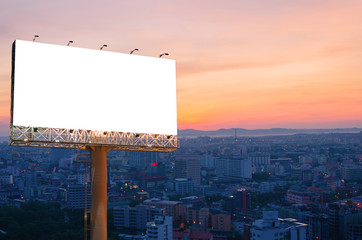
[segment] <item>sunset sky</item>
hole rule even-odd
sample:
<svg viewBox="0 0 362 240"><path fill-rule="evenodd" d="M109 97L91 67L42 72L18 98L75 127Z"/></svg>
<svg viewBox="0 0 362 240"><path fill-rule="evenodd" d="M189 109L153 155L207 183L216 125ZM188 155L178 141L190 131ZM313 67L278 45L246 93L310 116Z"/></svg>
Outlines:
<svg viewBox="0 0 362 240"><path fill-rule="evenodd" d="M76 47L99 49L104 43L109 46L103 50L128 53L135 48L141 49L137 54L148 56L157 56L161 53L168 52L168 57L177 60L178 129L188 129L211 130L237 127L250 129L261 128L339 128L362 127L362 1L304 0L224 0L166 0L162 1L114 0L103 1L83 0L1 0L0 5L0 135L8 135L10 108L11 44L16 39L31 40L35 34L40 35L38 42L66 45L71 39Z"/></svg>

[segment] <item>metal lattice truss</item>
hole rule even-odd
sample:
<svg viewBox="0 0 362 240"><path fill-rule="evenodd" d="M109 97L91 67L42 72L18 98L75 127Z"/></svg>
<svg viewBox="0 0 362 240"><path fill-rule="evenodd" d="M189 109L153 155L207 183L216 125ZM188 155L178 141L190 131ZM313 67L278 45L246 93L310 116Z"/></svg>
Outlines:
<svg viewBox="0 0 362 240"><path fill-rule="evenodd" d="M10 134L9 145L14 146L52 147L59 148L84 148L88 146L106 146L114 150L137 151L146 151L169 152L178 149L177 135L152 134L138 133L131 133L108 131L80 130L71 129L49 128L34 127L14 126L10 126Z"/></svg>

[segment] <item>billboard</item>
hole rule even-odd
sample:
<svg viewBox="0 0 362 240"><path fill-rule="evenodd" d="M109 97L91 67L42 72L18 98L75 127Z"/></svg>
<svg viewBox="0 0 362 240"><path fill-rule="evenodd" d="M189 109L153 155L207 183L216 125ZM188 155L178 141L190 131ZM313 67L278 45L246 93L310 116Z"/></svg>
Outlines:
<svg viewBox="0 0 362 240"><path fill-rule="evenodd" d="M80 48L17 40L13 44L11 123L11 128L21 127L25 131L31 133L31 137L38 132L53 129L61 130L74 135L74 132L92 134L102 134L106 136L117 133L132 136L165 136L169 139L177 134L176 83L176 65L175 60ZM22 140L25 135L19 138L19 133L11 133L11 140ZM29 143L35 139L25 138ZM82 141L89 143L90 139ZM45 141L53 141L52 138Z"/></svg>

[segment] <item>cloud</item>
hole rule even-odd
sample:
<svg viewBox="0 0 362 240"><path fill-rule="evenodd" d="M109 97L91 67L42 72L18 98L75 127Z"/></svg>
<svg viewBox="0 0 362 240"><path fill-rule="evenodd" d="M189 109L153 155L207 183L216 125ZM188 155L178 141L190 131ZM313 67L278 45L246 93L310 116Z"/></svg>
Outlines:
<svg viewBox="0 0 362 240"><path fill-rule="evenodd" d="M128 52L135 48L141 49L137 54L149 56L157 56L162 52L170 52L170 57L177 60L179 121L189 127L218 127L224 124L241 124L248 126L288 123L285 119L296 122L293 109L298 108L311 115L319 112L325 114L325 121L332 118L342 118L345 113L351 118L357 114L362 96L358 94L362 89L360 63L362 32L362 1L312 1L306 0L287 1L283 0L273 1L264 0L254 1L245 1L233 0L222 2L216 0L184 1L119 1L81 0L77 1L15 0L1 2L0 30L0 116L7 116L9 111L10 71L11 44L14 39L31 40L34 34L40 34L39 41L65 45L69 40L73 40L76 47L97 49L103 44L108 44L107 51ZM332 108L341 107L344 111L336 111Z"/></svg>

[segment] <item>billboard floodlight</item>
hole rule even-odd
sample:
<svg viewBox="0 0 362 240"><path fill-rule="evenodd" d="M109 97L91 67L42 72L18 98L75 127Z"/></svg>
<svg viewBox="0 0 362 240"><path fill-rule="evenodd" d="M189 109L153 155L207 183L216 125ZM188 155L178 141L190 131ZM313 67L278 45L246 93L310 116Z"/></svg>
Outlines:
<svg viewBox="0 0 362 240"><path fill-rule="evenodd" d="M39 35L34 35L33 42L37 39L35 38L39 38Z"/></svg>
<svg viewBox="0 0 362 240"><path fill-rule="evenodd" d="M107 45L103 45L100 49L101 50L105 47L107 47Z"/></svg>
<svg viewBox="0 0 362 240"><path fill-rule="evenodd" d="M170 54L166 53L161 53L163 54L159 55L159 59L160 58L165 55L166 55L166 56Z"/></svg>
<svg viewBox="0 0 362 240"><path fill-rule="evenodd" d="M70 40L67 45L68 46L73 43L73 42L74 41Z"/></svg>
<svg viewBox="0 0 362 240"><path fill-rule="evenodd" d="M133 54L134 51L139 51L139 49L135 48L137 49L133 49L130 53L131 54Z"/></svg>

